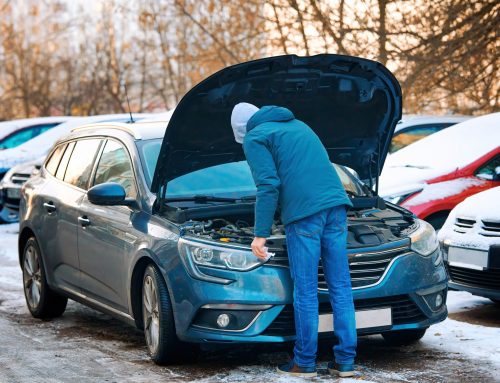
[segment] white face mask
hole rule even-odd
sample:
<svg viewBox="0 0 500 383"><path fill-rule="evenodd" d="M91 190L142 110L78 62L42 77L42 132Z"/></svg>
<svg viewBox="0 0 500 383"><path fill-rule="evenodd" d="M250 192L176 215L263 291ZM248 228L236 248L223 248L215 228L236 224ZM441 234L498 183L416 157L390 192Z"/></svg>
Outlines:
<svg viewBox="0 0 500 383"><path fill-rule="evenodd" d="M248 120L260 109L254 105L247 103L242 103L238 103L233 109L231 116L231 124L235 138L235 142L242 144L247 131L246 129Z"/></svg>

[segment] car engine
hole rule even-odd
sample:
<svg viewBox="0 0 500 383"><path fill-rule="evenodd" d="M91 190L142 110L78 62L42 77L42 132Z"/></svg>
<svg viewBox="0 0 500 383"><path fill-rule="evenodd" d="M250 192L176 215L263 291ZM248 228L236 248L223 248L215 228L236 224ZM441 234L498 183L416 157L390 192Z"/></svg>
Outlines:
<svg viewBox="0 0 500 383"><path fill-rule="evenodd" d="M374 246L402 239L410 232L415 225L415 217L403 211L399 212L397 208L384 208L352 209L348 211L348 248ZM189 219L181 225L184 235L189 235L212 241L249 245L253 239L253 214L240 214L232 215L228 214L224 217L199 220L200 219ZM285 227L277 217L272 227L272 232L268 242L270 246L281 248L285 243Z"/></svg>

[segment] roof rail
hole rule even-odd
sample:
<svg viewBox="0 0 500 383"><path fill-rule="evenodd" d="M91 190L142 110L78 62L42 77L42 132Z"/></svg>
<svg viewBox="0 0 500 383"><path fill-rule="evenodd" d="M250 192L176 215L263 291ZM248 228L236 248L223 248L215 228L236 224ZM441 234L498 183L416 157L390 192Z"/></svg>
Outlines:
<svg viewBox="0 0 500 383"><path fill-rule="evenodd" d="M132 135L135 139L139 140L143 138L142 137L139 132L136 131L125 125L109 125L105 123L99 123L97 124L88 124L73 128L71 131L72 132L95 129L114 129L118 130L123 131Z"/></svg>

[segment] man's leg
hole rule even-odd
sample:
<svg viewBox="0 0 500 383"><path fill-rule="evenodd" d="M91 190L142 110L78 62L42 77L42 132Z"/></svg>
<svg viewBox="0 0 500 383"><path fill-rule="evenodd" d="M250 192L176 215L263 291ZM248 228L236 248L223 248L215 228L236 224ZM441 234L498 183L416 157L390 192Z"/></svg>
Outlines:
<svg viewBox="0 0 500 383"><path fill-rule="evenodd" d="M351 283L346 247L347 232L346 211L344 206L340 206L329 209L326 223L322 238L322 254L321 258L326 281L328 286L331 304L333 309L334 327L335 334L339 342L334 348L335 361L340 364L353 364L356 353L357 337L355 319L355 312L353 302Z"/></svg>
<svg viewBox="0 0 500 383"><path fill-rule="evenodd" d="M318 299L317 295L318 277L318 267L321 250L321 237L327 213L321 212L293 223L286 226L286 239L291 275L294 282L294 306L296 337L294 352L294 360L297 365L303 367L315 366L315 362L317 350L318 324Z"/></svg>

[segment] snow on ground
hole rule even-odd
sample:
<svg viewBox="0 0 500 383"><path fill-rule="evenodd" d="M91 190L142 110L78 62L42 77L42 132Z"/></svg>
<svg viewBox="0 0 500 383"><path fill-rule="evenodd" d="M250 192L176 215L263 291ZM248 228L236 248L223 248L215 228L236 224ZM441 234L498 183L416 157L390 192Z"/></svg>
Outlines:
<svg viewBox="0 0 500 383"><path fill-rule="evenodd" d="M293 379L275 374L275 366L287 360L292 345L233 345L221 350L212 351L202 350L197 353L199 358L181 365L162 367L154 365L147 356L142 333L116 320L71 301L63 317L50 321L40 321L31 317L26 308L22 291L22 277L17 254L17 225L0 225L0 331L2 342L0 348L0 382L62 382L73 381L94 383L106 381L127 382L146 382L155 381L221 383L263 381L283 383L326 382L352 383L357 382L412 382L416 383L461 382L500 382L500 309L488 300L462 292L449 292L448 307L452 318L431 327L421 342L411 346L401 347L388 346L380 336L361 337L359 341L356 377L352 379L334 379L326 373L326 364L331 357L330 342L321 342L318 354L318 379ZM477 324L476 317L487 315L487 321Z"/></svg>

